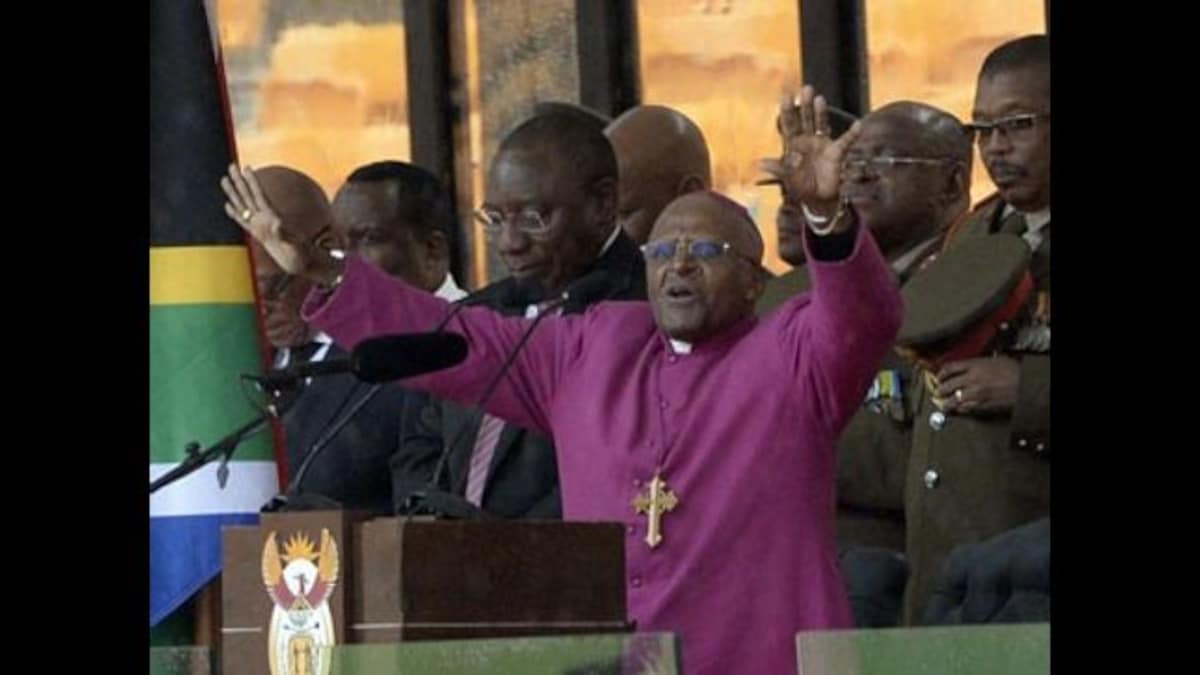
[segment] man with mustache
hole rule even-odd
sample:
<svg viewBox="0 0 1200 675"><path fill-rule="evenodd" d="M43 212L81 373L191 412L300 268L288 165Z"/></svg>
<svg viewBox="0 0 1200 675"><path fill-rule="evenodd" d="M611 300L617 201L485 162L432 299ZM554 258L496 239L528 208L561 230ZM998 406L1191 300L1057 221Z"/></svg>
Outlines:
<svg viewBox="0 0 1200 675"><path fill-rule="evenodd" d="M982 356L945 363L921 389L906 489L907 548L911 573L905 601L905 623L924 622L935 580L953 546L974 544L1049 514L1050 276L1050 67L1048 36L1032 35L1005 43L987 55L979 76L970 130L999 193L983 202L962 225L947 235L946 250L972 239L1003 234L1022 237L1032 251L1033 298L1004 340Z"/></svg>
<svg viewBox="0 0 1200 675"><path fill-rule="evenodd" d="M925 104L905 101L888 104L862 118L862 133L848 151L841 174L842 192L875 236L900 285L904 283L939 245L943 234L969 208L971 146L963 126L953 115ZM841 564L858 627L883 627L898 623L907 570L899 554L905 548L904 483L912 434L912 371L895 352L889 352L879 365L875 383L838 441L838 539L842 554ZM811 283L801 257L789 259L805 227L802 207L783 186L785 202L777 216L781 254L798 268L767 282L767 288L756 309L763 315L793 295L811 290Z"/></svg>

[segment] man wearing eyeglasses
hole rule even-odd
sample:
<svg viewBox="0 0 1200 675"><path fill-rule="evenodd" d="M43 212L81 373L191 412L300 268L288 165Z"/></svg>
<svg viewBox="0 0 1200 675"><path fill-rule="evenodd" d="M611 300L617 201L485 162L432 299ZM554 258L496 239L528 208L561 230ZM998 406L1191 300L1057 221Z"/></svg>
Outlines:
<svg viewBox="0 0 1200 675"><path fill-rule="evenodd" d="M895 102L870 113L862 121L862 133L845 155L841 175L843 193L872 232L901 285L940 244L942 234L968 211L971 147L961 123L949 113L918 102ZM914 407L912 370L892 351L880 362L875 380L838 441L838 539L842 557L841 563L858 628L895 626L900 620L907 569L901 553L905 550L904 495ZM803 266L770 280L756 310L764 315L795 295L812 289L807 270ZM803 206L785 191L786 216L796 222L780 222L781 252L786 228L804 227ZM773 174L775 164L763 167Z"/></svg>
<svg viewBox="0 0 1200 675"><path fill-rule="evenodd" d="M977 543L1049 514L1050 270L1050 74L1049 39L1042 34L1006 42L988 55L980 71L970 130L998 193L981 203L967 220L947 234L946 250L971 239L1002 234L1021 236L1032 251L1030 270L1036 292L1005 339L981 356L945 363L920 390L906 495L907 547L912 573L905 599L905 622L923 622L936 578L953 546Z"/></svg>
<svg viewBox="0 0 1200 675"><path fill-rule="evenodd" d="M832 141L824 101L806 87L796 108L782 111L787 118L786 182L812 213L807 243L815 293L797 297L760 322L753 310L762 289L762 240L746 210L710 191L682 196L662 213L643 249L650 302L605 302L578 316L549 317L537 328L486 406L489 412L555 438L566 519L623 522L627 530L626 565L629 616L642 630L678 632L689 671L698 675L789 672L796 667L794 637L799 630L850 627L850 612L837 565L834 526L835 438L859 405L878 362L897 334L903 312L899 292L876 244L840 194L839 167L860 126ZM447 303L378 273L359 259L287 236L287 224L277 220L242 223L286 269L309 276L319 286L306 300L305 317L349 347L374 334L420 330L450 311ZM464 334L470 346L468 359L457 367L407 380L406 385L466 403L475 399L530 325L528 320L470 306L455 314L448 328Z"/></svg>
<svg viewBox="0 0 1200 675"><path fill-rule="evenodd" d="M875 236L883 254L888 259L902 284L921 262L940 243L942 233L968 209L971 148L964 138L962 125L952 114L921 103L903 101L888 104L862 118L863 133L845 157L842 173L846 195ZM770 281L757 309L763 315L795 294L808 291L812 286L804 266L803 250L799 248L805 225L801 204L782 187L784 202L777 217L781 256L796 268ZM775 173L774 165L768 163L763 169ZM767 182L779 184L777 175Z"/></svg>
<svg viewBox="0 0 1200 675"><path fill-rule="evenodd" d="M319 348L311 346L317 333L300 317L300 308L312 285L305 279L287 273L257 245L251 245L264 334L274 351L275 366L287 365L295 359L297 350L308 352ZM329 223L328 202L321 187L307 175L293 169L281 166L269 166L256 170L256 175L265 194L269 194L278 211L292 222L297 230L313 236Z"/></svg>
<svg viewBox="0 0 1200 675"><path fill-rule="evenodd" d="M563 313L577 313L599 299L645 299L644 263L634 243L621 231L616 218L617 164L599 123L575 110L551 106L514 129L501 143L489 174L487 198L475 216L511 275L478 292L479 301L505 314L532 317L542 312L548 303L587 279L590 297L575 295L560 308ZM448 453L438 486L459 495L490 514L504 518L558 519L562 513L554 448L548 437L460 403L414 398L405 407L406 433L398 462L411 466L435 463L446 445Z"/></svg>
<svg viewBox="0 0 1200 675"><path fill-rule="evenodd" d="M356 169L341 187L331 207L319 185L307 175L286 167L268 167L254 171L266 199L306 238L331 237L336 231L359 254L386 272L451 301L464 295L449 273L450 253L455 240L448 196L432 175L412 165L396 162L379 162ZM411 392L393 386L373 394L308 468L288 503L312 503L313 497L332 500L346 508L382 513L393 512L393 492L388 463L400 450L402 409ZM328 336L311 328L300 315L301 304L312 286L308 279L286 273L255 243L255 269L266 337L275 349L275 367L284 367L296 361L320 362L347 355ZM340 416L369 394L370 388L348 374L312 378L283 418L289 473L294 478L310 452Z"/></svg>
<svg viewBox="0 0 1200 675"><path fill-rule="evenodd" d="M397 161L378 161L355 169L339 189L332 203L336 226L349 248L391 275L452 302L466 296L451 271L460 253L458 227L453 217L450 195L433 174L415 165ZM395 512L413 490L427 486L437 457L427 457L414 461L402 444L415 422L405 419L405 407L430 400L424 392L408 391L394 386L378 391L308 473L314 481L328 483L348 480L358 474L359 490L387 497L386 512ZM308 404L320 426L310 422L307 437L316 441L326 422L372 390L350 375L317 379L297 405Z"/></svg>

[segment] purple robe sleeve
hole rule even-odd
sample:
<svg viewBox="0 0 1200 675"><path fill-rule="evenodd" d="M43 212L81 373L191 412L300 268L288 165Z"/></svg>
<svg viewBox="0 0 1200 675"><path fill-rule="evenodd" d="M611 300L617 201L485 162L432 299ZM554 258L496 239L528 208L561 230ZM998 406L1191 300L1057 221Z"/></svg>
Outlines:
<svg viewBox="0 0 1200 675"><path fill-rule="evenodd" d="M861 404L879 364L896 337L902 320L903 306L894 276L866 227L858 226L852 251L842 260L825 261L815 258L807 235L805 241L813 287L811 294L802 294L791 300L770 319L779 335L783 361L802 385L796 390L806 392L801 405L810 406L811 412L824 421L830 434L837 436Z"/></svg>
<svg viewBox="0 0 1200 675"><path fill-rule="evenodd" d="M303 306L304 319L333 338L336 343L350 351L362 340L387 334L430 331L450 310L450 303L387 275L355 256L349 256L342 284L328 295L314 289ZM503 316L486 307L466 307L451 320L446 330L462 334L468 342L468 356L463 363L445 370L402 380L403 386L427 391L437 396L473 406L531 323L530 319ZM548 415L560 373L557 355L564 340L569 340L576 318L546 317L537 327L484 407L490 414L550 436Z"/></svg>

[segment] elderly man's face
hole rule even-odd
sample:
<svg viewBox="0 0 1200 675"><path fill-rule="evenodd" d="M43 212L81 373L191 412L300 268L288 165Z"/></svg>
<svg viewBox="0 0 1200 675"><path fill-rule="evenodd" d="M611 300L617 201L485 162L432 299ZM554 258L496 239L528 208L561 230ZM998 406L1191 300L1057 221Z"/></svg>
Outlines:
<svg viewBox="0 0 1200 675"><path fill-rule="evenodd" d="M608 234L616 199L616 182L609 179L585 186L581 177L573 172L560 170L542 153L512 149L499 156L493 164L487 189L487 198L480 211L498 217L502 224L489 234L511 275L518 279L535 279L549 292L557 292L583 273L593 262L600 244Z"/></svg>
<svg viewBox="0 0 1200 675"><path fill-rule="evenodd" d="M707 194L694 194L677 199L662 213L643 249L647 259L647 285L649 298L657 324L671 338L691 342L698 341L717 333L753 312L754 304L763 291L763 280L760 269L761 247L749 230L753 225L741 222L738 216Z"/></svg>
<svg viewBox="0 0 1200 675"><path fill-rule="evenodd" d="M989 175L1006 202L1023 211L1037 211L1050 205L1050 104L1045 83L1040 76L1025 69L998 73L979 80L973 113L973 123L985 131L976 131L978 146Z"/></svg>
<svg viewBox="0 0 1200 675"><path fill-rule="evenodd" d="M264 319L264 330L269 341L276 349L302 346L310 341L315 333L300 317L300 310L311 285L300 277L288 276L259 246L254 246L256 283L258 287ZM282 219L291 236L301 241L319 241L332 235L331 218L328 203L320 187L305 175L285 167L265 167L254 171L266 198Z"/></svg>
<svg viewBox="0 0 1200 675"><path fill-rule="evenodd" d="M886 251L910 242L912 232L925 228L936 215L936 198L944 191L955 165L949 157L940 157L929 148L922 145L922 133L915 123L904 119L881 114L865 118L860 136L847 152L842 177L844 194L874 234L881 247Z"/></svg>
<svg viewBox="0 0 1200 675"><path fill-rule="evenodd" d="M270 344L277 349L300 347L310 342L316 332L301 319L300 310L312 284L303 278L290 275L280 268L271 257L264 252L256 250L254 258L256 279L263 316L264 332Z"/></svg>

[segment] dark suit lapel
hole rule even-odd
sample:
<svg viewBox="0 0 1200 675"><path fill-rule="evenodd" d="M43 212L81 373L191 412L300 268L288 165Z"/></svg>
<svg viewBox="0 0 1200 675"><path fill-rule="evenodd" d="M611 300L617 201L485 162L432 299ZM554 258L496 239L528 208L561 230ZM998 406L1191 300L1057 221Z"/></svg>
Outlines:
<svg viewBox="0 0 1200 675"><path fill-rule="evenodd" d="M477 408L467 408L451 402L442 402L443 426L443 438L445 443L454 443L454 446L445 449L449 454L447 461L448 491L461 495L465 490L470 461L479 430L482 411Z"/></svg>
<svg viewBox="0 0 1200 675"><path fill-rule="evenodd" d="M295 408L288 413L290 419L285 428L287 434L296 434L295 438L288 439L290 445L306 455L321 434L333 424L336 416L340 416L351 404L342 405L344 401L356 394L361 383L349 376L327 376L313 378L301 396ZM323 360L335 359L346 354L335 345L331 345Z"/></svg>
<svg viewBox="0 0 1200 675"><path fill-rule="evenodd" d="M484 496L486 497L488 485L506 456L517 446L526 430L521 427L506 423L502 430L489 466Z"/></svg>
<svg viewBox="0 0 1200 675"><path fill-rule="evenodd" d="M636 244L622 231L614 241L611 247L596 263L594 268L608 275L612 280L612 287L605 297L609 299L620 299L625 300L646 298L644 259Z"/></svg>

